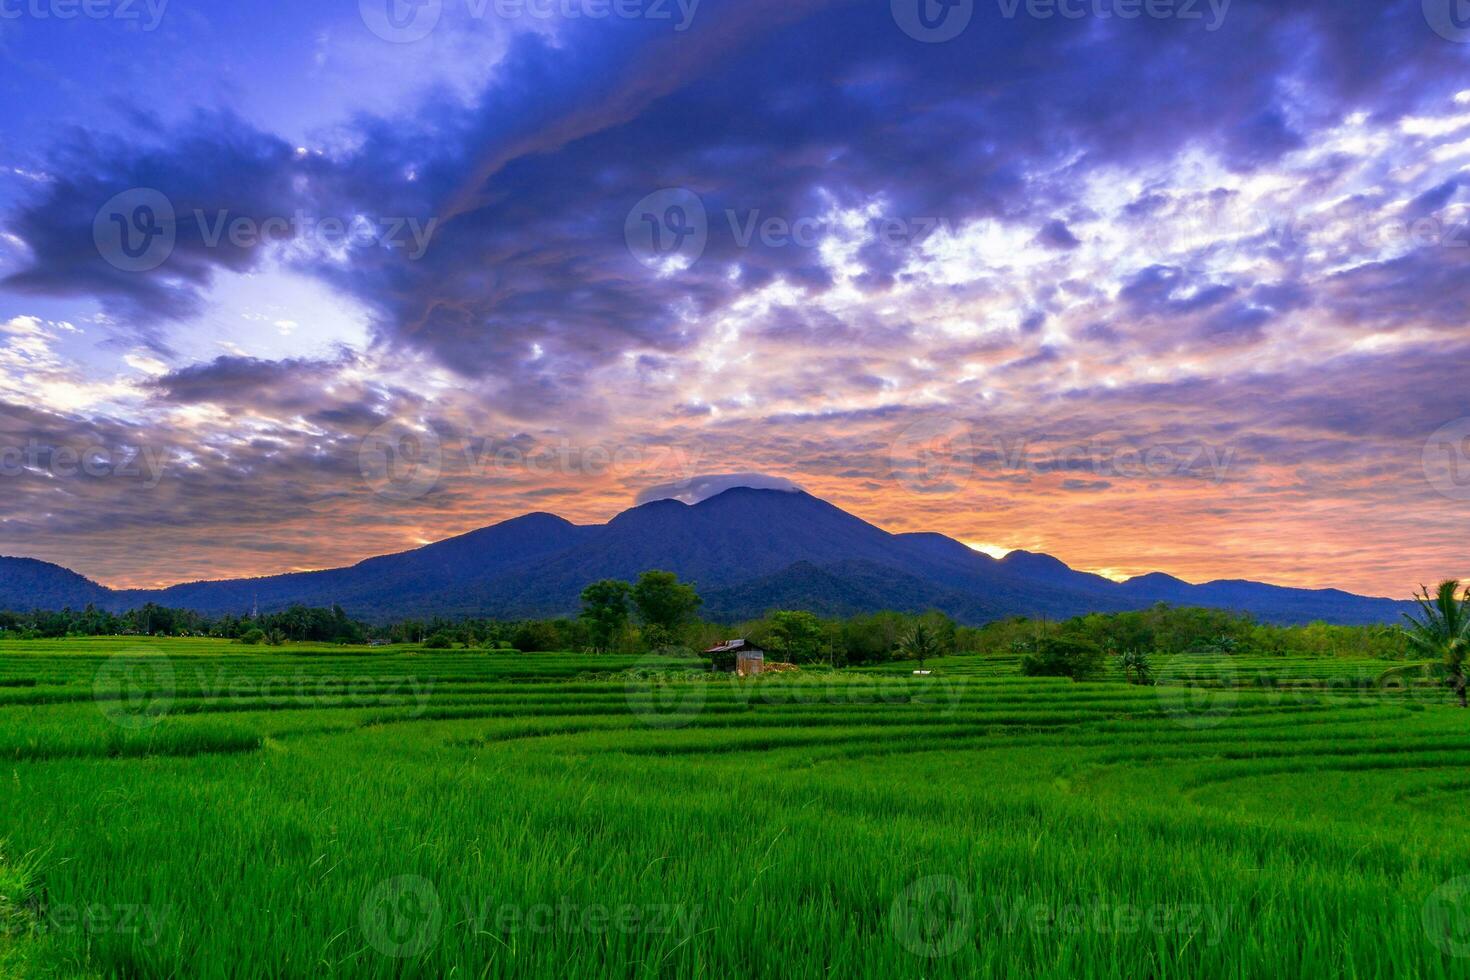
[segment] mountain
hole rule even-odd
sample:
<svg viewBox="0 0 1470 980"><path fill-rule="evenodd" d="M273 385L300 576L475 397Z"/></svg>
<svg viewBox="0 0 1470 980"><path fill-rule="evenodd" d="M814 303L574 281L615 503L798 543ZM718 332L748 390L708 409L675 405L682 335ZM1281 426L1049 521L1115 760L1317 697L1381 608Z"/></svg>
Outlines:
<svg viewBox="0 0 1470 980"><path fill-rule="evenodd" d="M297 602L314 606L338 605L366 619L392 619L401 610L472 614L485 596L481 587L549 556L563 553L596 531L590 527L580 527L552 514L533 513L410 551L367 559L347 568L288 574L261 578L180 584L163 590L131 591L116 593L124 609L147 602L214 613L249 611L258 602L260 610L272 611ZM456 596L463 599L452 611L441 605Z"/></svg>
<svg viewBox="0 0 1470 980"><path fill-rule="evenodd" d="M937 607L965 623L980 623L1009 615L1062 617L1141 608L1160 602L1234 609L1274 622L1374 623L1396 620L1408 604L1332 590L1293 589L1243 581L1219 581L1196 585L1156 572L1121 583L1073 569L1051 556L1019 551L997 560L934 532L892 534L805 492L736 487L693 505L662 499L631 508L602 525L576 525L548 513L530 514L413 550L364 560L351 567L240 580L186 583L159 590L110 590L58 566L24 558L0 558L0 608L20 609L98 606L118 610L151 602L214 614L277 610L293 603L343 606L350 614L371 621L429 615L519 617L575 614L582 587L600 578L632 579L646 569L666 569L698 584L707 615L727 622L756 616L774 608L801 608L836 616L888 608L915 612Z"/></svg>
<svg viewBox="0 0 1470 980"><path fill-rule="evenodd" d="M87 604L106 605L112 593L104 587L76 573L57 565L29 558L0 557L0 609L15 610L75 608L84 608Z"/></svg>

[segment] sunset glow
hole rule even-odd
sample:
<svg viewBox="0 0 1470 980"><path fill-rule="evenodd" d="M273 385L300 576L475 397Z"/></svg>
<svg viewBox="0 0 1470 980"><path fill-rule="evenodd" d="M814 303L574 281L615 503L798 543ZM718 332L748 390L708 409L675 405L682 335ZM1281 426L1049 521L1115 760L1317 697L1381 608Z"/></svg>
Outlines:
<svg viewBox="0 0 1470 980"><path fill-rule="evenodd" d="M1470 517L1469 49L1430 30L1419 4L1234 2L1223 23L1009 18L981 4L965 34L940 44L905 34L885 3L708 1L681 30L659 20L484 19L450 3L432 34L408 44L377 36L352 4L206 5L217 18L170 17L112 47L58 22L6 22L0 46L43 60L70 57L64 87L9 60L0 70L10 117L0 165L0 553L44 558L120 588L328 567L423 544L534 510L603 523L652 487L725 472L782 477L890 531L942 531L995 558L1024 548L1115 579L1157 570L1195 581L1232 577L1394 596L1470 569L1460 534ZM150 269L112 249L106 207L123 194L125 228L143 189L161 195L178 219L169 253ZM61 91L98 87L116 71L131 79L133 103L66 99ZM415 442L386 477L364 461L365 447L383 435ZM282 18L279 44L241 43L251 24Z"/></svg>

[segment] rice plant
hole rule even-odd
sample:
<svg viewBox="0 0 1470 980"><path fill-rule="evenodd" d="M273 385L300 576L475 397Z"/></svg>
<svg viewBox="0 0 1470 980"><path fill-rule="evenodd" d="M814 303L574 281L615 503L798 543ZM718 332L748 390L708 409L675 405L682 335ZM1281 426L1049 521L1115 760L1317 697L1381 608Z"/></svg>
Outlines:
<svg viewBox="0 0 1470 980"><path fill-rule="evenodd" d="M808 671L749 680L601 655L237 646L202 640L132 642L73 640L0 645L0 678L19 682L0 687L0 975L48 977L843 976L1467 976L1466 723L1444 688L1383 688L1380 662L1210 654L1156 666L1153 686L1131 684L1112 668L1092 680L1020 676L1015 658L930 659L926 677L899 670Z"/></svg>

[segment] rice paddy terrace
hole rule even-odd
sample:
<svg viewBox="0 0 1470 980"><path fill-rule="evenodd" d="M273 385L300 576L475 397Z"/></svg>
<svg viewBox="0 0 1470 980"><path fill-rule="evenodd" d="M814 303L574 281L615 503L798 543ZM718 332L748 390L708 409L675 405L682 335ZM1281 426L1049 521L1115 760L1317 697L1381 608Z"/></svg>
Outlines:
<svg viewBox="0 0 1470 980"><path fill-rule="evenodd" d="M1215 655L1158 659L1159 686L1021 678L1012 659L948 658L916 678L910 665L737 681L674 659L298 646L249 648L210 640L0 641L0 976L187 977L861 977L1025 975L1060 977L1470 976L1470 719L1440 690L1379 688L1384 662Z"/></svg>

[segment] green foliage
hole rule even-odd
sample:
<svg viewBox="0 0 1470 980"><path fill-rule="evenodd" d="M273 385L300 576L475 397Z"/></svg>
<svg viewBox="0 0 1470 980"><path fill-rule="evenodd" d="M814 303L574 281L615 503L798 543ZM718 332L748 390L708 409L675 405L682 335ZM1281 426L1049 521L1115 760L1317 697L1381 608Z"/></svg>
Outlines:
<svg viewBox="0 0 1470 980"><path fill-rule="evenodd" d="M879 612L855 616L841 622L837 627L839 648L844 662L855 664L877 663L891 659L898 647L903 635L911 628L913 618L897 612Z"/></svg>
<svg viewBox="0 0 1470 980"><path fill-rule="evenodd" d="M640 648L646 651L658 651L665 650L679 645L679 636L669 629L661 625L655 624L647 624L640 629L638 635Z"/></svg>
<svg viewBox="0 0 1470 980"><path fill-rule="evenodd" d="M986 625L967 639L967 648L993 655L1028 653L1043 637L1062 637L1084 640L1113 655L1129 650L1166 655L1215 652L1229 654L1264 653L1279 655L1337 656L1392 660L1405 656L1406 644L1401 631L1389 626L1336 626L1320 623L1290 628L1257 623L1253 618L1222 610L1158 605L1145 610L1083 616L1058 623L1014 617Z"/></svg>
<svg viewBox="0 0 1470 980"><path fill-rule="evenodd" d="M918 661L921 668L925 665L926 660L935 659L944 655L947 651L944 645L942 633L930 623L922 619L914 625L901 642L899 652L901 657Z"/></svg>
<svg viewBox="0 0 1470 980"><path fill-rule="evenodd" d="M1153 683L1153 668L1150 658L1145 652L1135 649L1128 649L1117 655L1116 661L1119 669L1130 683L1140 685L1148 685Z"/></svg>
<svg viewBox="0 0 1470 980"><path fill-rule="evenodd" d="M627 582L609 579L592 583L582 590L581 599L583 606L580 616L587 623L592 642L592 648L598 652L608 652L626 628L629 616L629 601L630 587Z"/></svg>
<svg viewBox="0 0 1470 980"><path fill-rule="evenodd" d="M778 660L799 664L810 663L825 659L825 631L822 621L813 614L803 611L777 611L770 616L771 626L767 643Z"/></svg>
<svg viewBox="0 0 1470 980"><path fill-rule="evenodd" d="M1421 612L1418 616L1406 615L1405 634L1413 652L1433 658L1444 670L1462 708L1467 706L1465 666L1466 655L1470 652L1470 587L1461 597L1459 582L1454 580L1442 581L1435 594L1431 595L1426 587L1414 598Z"/></svg>
<svg viewBox="0 0 1470 980"><path fill-rule="evenodd" d="M1197 652L1187 659L1214 682L1233 683L1222 714L1216 687L1199 689L1205 728L1181 724L1192 703L1165 698L1178 680L1160 664L1158 689L1129 686L1112 670L1084 686L1018 677L1011 655L953 655L927 680L912 677L909 661L733 682L672 658L650 664L642 655L352 648L296 641L282 649L243 648L226 640L122 637L8 641L0 661L0 756L8 792L0 795L1 977L562 977L829 977L963 977L1462 977L1464 841L1465 717L1442 698L1323 684L1369 677L1392 662L1303 654ZM168 658L170 709L148 730L124 730L99 705L98 666L143 645ZM629 907L657 927L621 930L612 924ZM374 934L379 901L399 931ZM502 907L517 910L518 931L497 922ZM539 932L526 927L529 909L547 912Z"/></svg>
<svg viewBox="0 0 1470 980"><path fill-rule="evenodd" d="M37 913L41 910L39 891L39 877L40 860L35 853L19 856L10 855L6 840L0 839L0 942L5 936L30 933L40 927Z"/></svg>
<svg viewBox="0 0 1470 980"><path fill-rule="evenodd" d="M551 651L561 648L561 633L552 623L541 621L529 621L518 625L512 638L512 644L516 650L523 652Z"/></svg>
<svg viewBox="0 0 1470 980"><path fill-rule="evenodd" d="M253 618L227 615L213 618L152 605L118 615L90 607L81 611L0 612L0 638L112 635L179 635L239 638L258 632L260 643L362 643L369 640L421 645L436 634L446 634L453 645L479 649L637 651L706 648L729 636L745 636L782 659L845 666L879 665L904 657L903 641L920 621L936 636L942 655L978 653L997 658L1020 658L1048 637L1091 642L1111 658L1130 650L1161 657L1218 652L1239 658L1253 655L1337 657L1401 661L1411 648L1407 631L1390 626L1348 627L1318 623L1297 627L1272 626L1220 610L1157 606L1141 611L1087 615L1058 623L1014 617L978 628L960 627L940 612L916 614L887 611L836 619L803 615L793 623L781 623L781 612L741 624L711 624L698 621L699 596L671 573L654 571L641 576L637 587L611 579L588 584L578 618L504 622L476 618L407 620L384 625L355 621L339 607L319 609L297 606ZM636 606L640 627L632 629L630 605Z"/></svg>
<svg viewBox="0 0 1470 980"><path fill-rule="evenodd" d="M368 626L349 617L341 607L311 608L298 604L281 611L254 617L235 615L209 616L189 610L167 608L150 603L118 615L89 605L82 611L67 609L24 613L0 612L0 635L13 631L46 637L126 635L147 636L206 636L224 638L238 638L257 630L264 634L276 633L286 640L304 642L362 643L373 634Z"/></svg>
<svg viewBox="0 0 1470 980"><path fill-rule="evenodd" d="M934 638L940 656L946 656L955 653L959 648L960 629L956 623L947 615L937 610L931 610L919 616L919 622L923 623Z"/></svg>
<svg viewBox="0 0 1470 980"><path fill-rule="evenodd" d="M445 631L438 631L427 638L424 642L423 646L427 649L447 650L453 646L453 640L449 633Z"/></svg>
<svg viewBox="0 0 1470 980"><path fill-rule="evenodd" d="M690 623L702 600L692 585L680 582L674 573L652 569L641 574L631 591L631 597L643 625L661 627L669 636L678 637Z"/></svg>
<svg viewBox="0 0 1470 980"><path fill-rule="evenodd" d="M240 636L240 642L247 645L260 645L265 641L266 637L265 632L257 627L249 630Z"/></svg>
<svg viewBox="0 0 1470 980"><path fill-rule="evenodd" d="M1448 670L1442 662L1421 662L1397 665L1381 672L1376 678L1375 685L1380 688L1392 690L1402 690L1411 685L1419 685L1436 682L1449 682Z"/></svg>
<svg viewBox="0 0 1470 980"><path fill-rule="evenodd" d="M1103 662L1103 653L1097 645L1085 640L1047 637L1036 642L1033 652L1026 654L1021 660L1020 668L1023 675L1035 677L1068 677L1074 680L1087 680L1100 673Z"/></svg>

